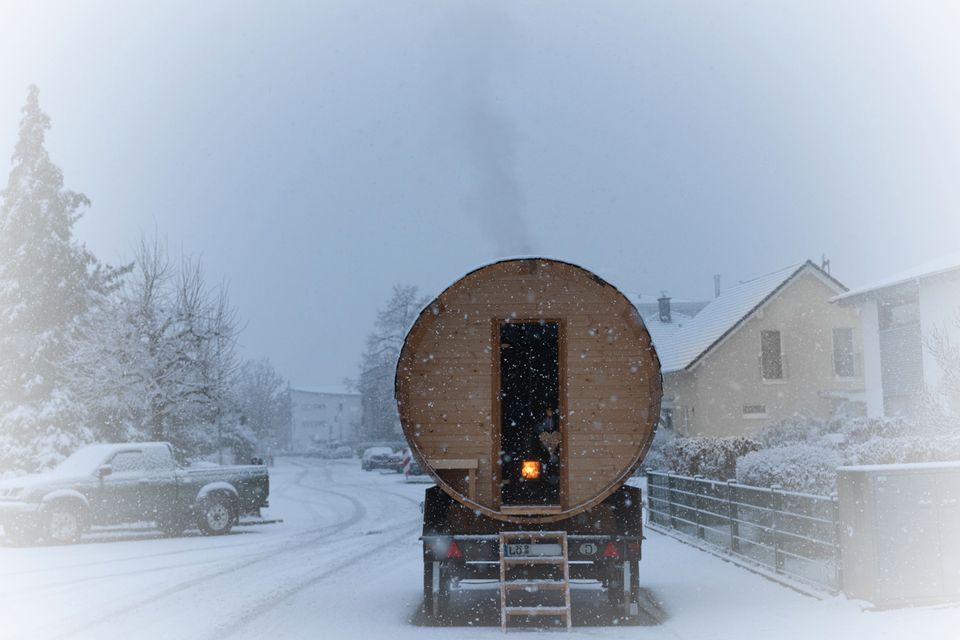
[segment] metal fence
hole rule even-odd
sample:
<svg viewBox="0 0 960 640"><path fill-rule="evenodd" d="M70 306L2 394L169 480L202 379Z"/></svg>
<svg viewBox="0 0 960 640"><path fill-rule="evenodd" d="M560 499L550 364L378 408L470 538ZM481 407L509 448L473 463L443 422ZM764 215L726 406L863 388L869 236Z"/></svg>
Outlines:
<svg viewBox="0 0 960 640"><path fill-rule="evenodd" d="M647 471L649 524L671 529L724 549L734 556L762 565L791 578L836 592L842 583L840 574L839 511L836 498L742 485L732 481L725 482L652 471Z"/></svg>

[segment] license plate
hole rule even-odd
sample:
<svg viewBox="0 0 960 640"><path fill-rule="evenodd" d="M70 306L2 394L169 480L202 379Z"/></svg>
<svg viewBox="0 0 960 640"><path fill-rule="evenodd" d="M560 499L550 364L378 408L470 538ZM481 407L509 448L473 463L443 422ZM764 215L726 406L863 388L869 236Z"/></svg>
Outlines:
<svg viewBox="0 0 960 640"><path fill-rule="evenodd" d="M557 544L534 544L512 543L505 545L506 556L510 557L521 556L537 557L546 556L560 556L562 553L561 545Z"/></svg>

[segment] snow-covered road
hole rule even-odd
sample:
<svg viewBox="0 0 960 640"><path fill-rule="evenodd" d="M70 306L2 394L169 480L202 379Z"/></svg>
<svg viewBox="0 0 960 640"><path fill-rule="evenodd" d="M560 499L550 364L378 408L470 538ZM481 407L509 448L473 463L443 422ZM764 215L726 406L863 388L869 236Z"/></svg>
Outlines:
<svg viewBox="0 0 960 640"><path fill-rule="evenodd" d="M492 589L473 590L454 597L460 627L427 627L418 612L421 597L420 512L418 507L425 485L405 484L398 475L361 472L357 461L281 460L272 470L271 517L284 519L282 524L237 529L229 537L207 538L196 535L168 540L145 528L96 534L75 546L0 549L0 639L91 638L181 639L390 638L406 639L500 637ZM649 531L641 567L641 584L651 605L637 626L587 626L574 629L573 637L722 639L733 638L955 638L960 634L960 607L944 607L881 612L862 611L858 603L835 597L818 602L667 537ZM574 591L575 621L579 610L602 615L602 593L587 588Z"/></svg>

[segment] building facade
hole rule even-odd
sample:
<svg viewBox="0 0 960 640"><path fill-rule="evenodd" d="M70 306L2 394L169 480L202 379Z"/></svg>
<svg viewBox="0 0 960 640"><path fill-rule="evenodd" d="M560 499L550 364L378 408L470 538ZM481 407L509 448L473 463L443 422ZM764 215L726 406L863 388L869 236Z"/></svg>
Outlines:
<svg viewBox="0 0 960 640"><path fill-rule="evenodd" d="M357 442L362 414L360 395L342 387L331 386L316 389L290 388L291 404L291 446L293 451L304 452L317 447L338 443L350 443Z"/></svg>
<svg viewBox="0 0 960 640"><path fill-rule="evenodd" d="M864 397L862 332L857 311L830 303L834 297L847 291L844 286L810 261L738 284L718 296L672 333L659 328L651 332L661 360L664 378L663 427L674 429L679 435L728 436L746 435L772 423L794 417L831 418L839 413L863 414ZM651 319L670 318L669 312Z"/></svg>
<svg viewBox="0 0 960 640"><path fill-rule="evenodd" d="M848 292L835 298L838 305L858 310L862 321L864 336L864 367L867 413L870 417L891 416L917 416L924 408L924 404L932 401L955 413L960 412L960 406L955 406L960 389L955 388L957 382L944 367L936 352L937 336L943 337L956 349L960 343L960 255L956 254L931 261L908 271L888 277L871 285Z"/></svg>

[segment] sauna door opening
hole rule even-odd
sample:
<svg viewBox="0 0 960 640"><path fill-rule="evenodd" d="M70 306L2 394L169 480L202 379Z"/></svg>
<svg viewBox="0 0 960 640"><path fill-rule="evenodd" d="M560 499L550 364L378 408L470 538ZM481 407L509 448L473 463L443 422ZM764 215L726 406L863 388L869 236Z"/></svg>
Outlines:
<svg viewBox="0 0 960 640"><path fill-rule="evenodd" d="M499 329L500 355L500 475L501 505L560 505L561 468L559 409L559 322L501 322Z"/></svg>

